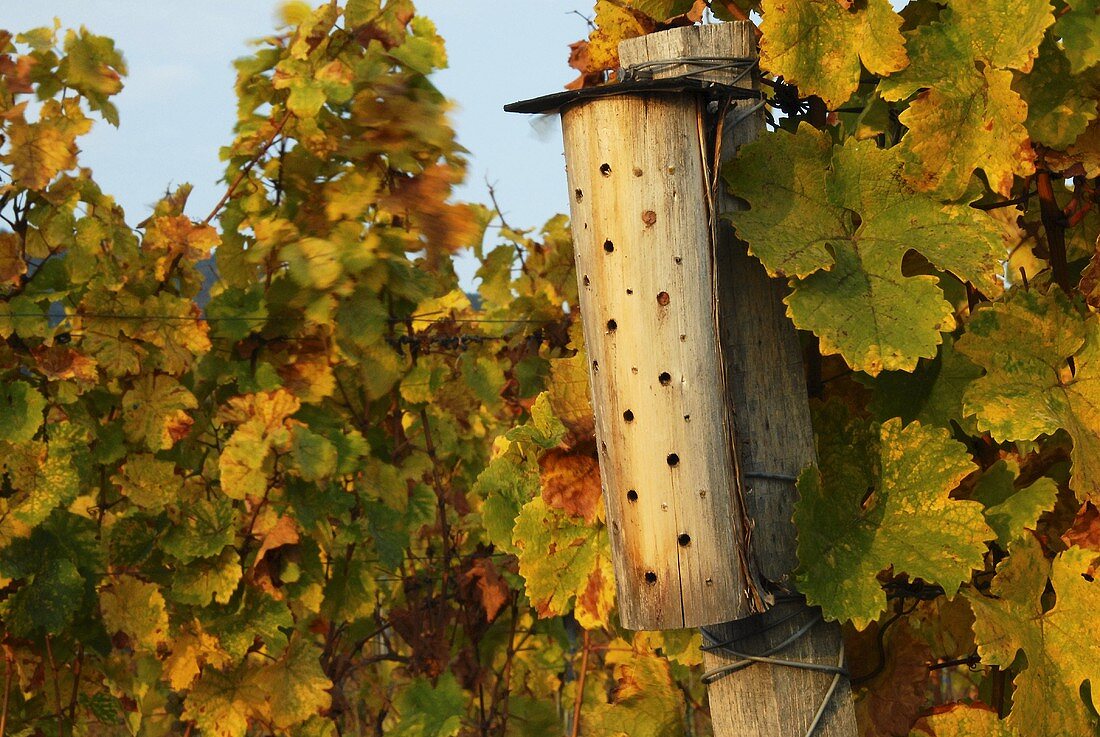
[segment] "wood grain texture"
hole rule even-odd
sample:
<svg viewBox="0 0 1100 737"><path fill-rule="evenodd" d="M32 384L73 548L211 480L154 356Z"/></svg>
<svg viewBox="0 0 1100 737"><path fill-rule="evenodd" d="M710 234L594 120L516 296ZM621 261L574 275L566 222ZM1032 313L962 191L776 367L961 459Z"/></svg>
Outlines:
<svg viewBox="0 0 1100 737"><path fill-rule="evenodd" d="M725 221L717 225L718 306L721 343L729 388L728 405L734 411L739 477L752 526L752 550L758 571L781 588L788 588L788 578L796 563L796 537L791 515L798 494L792 482L767 476L793 477L816 460L800 343L782 302L788 290L782 281L771 279ZM754 736L803 737L831 681L831 675L786 667L758 664L716 681L708 689L716 737ZM619 48L623 65L649 60L702 56L757 57L755 34L751 22L738 22L674 29L626 41ZM800 602L779 603L767 613L708 629L721 638L737 638L737 650L760 654L786 638L817 613ZM823 622L781 655L790 659L836 665L841 638L839 625ZM843 679L814 737L854 737L857 733L848 680ZM721 160L735 156L737 147L757 137L764 127L761 113L736 126L723 128ZM716 204L719 212L731 212L741 206L722 191ZM705 665L711 670L732 661L719 655L706 654ZM726 121L734 120L753 102L734 102ZM789 614L795 616L775 628L766 626Z"/></svg>
<svg viewBox="0 0 1100 737"><path fill-rule="evenodd" d="M752 613L738 541L745 535L718 347L712 255L698 102L691 96L661 94L601 98L565 110L563 120L581 311L590 366L600 463L615 565L621 624L630 629L671 629L717 623Z"/></svg>

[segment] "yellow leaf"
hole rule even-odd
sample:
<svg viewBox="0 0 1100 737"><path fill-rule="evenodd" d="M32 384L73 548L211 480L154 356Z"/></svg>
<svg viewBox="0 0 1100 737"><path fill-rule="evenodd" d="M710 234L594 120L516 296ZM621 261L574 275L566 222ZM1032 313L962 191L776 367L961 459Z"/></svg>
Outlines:
<svg viewBox="0 0 1100 737"><path fill-rule="evenodd" d="M56 175L76 165L76 148L72 141L54 126L44 123L28 123L17 119L9 124L7 131L9 152L1 159L12 167L11 176L15 186L32 190L43 190Z"/></svg>
<svg viewBox="0 0 1100 737"><path fill-rule="evenodd" d="M130 575L121 575L100 591L100 602L104 623L109 633L122 632L129 637L131 647L140 650L155 650L158 645L168 640L168 615L163 595L155 584L142 581Z"/></svg>

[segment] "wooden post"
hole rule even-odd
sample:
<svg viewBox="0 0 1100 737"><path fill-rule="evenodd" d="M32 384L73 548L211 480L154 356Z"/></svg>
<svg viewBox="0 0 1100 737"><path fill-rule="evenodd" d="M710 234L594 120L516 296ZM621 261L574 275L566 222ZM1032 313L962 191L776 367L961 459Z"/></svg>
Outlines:
<svg viewBox="0 0 1100 737"><path fill-rule="evenodd" d="M725 223L720 226L717 246L719 326L729 389L728 404L734 409L737 441L736 459L744 489L745 508L752 521L753 552L761 574L770 581L784 583L796 563L795 534L790 515L798 495L791 480L816 458L798 335L784 312L785 283L771 279ZM806 733L833 678L830 674L759 663L714 682L707 688L717 737L748 737L753 736L800 737ZM644 61L694 57L756 57L755 33L751 22L737 22L674 29L626 41L619 47L623 67ZM737 638L736 649L759 654L785 640L814 614L798 601L779 603L766 614L709 629L728 639ZM776 657L835 665L841 641L840 626L823 622ZM854 737L857 733L847 678L842 680L814 737ZM724 129L722 159L736 155L736 147L756 137L764 126L761 115ZM704 661L709 670L732 662L718 654L707 654ZM739 205L724 195L718 201L718 212L730 212ZM750 102L736 102L727 119L734 122ZM779 626L765 627L789 614L796 615Z"/></svg>
<svg viewBox="0 0 1100 737"><path fill-rule="evenodd" d="M744 553L747 528L737 478L715 311L716 298L708 211L712 210L706 179L707 144L700 124L704 103L698 95L658 94L605 97L567 108L562 114L571 201L573 234L603 480L623 626L634 629L672 629L737 619L762 609Z"/></svg>

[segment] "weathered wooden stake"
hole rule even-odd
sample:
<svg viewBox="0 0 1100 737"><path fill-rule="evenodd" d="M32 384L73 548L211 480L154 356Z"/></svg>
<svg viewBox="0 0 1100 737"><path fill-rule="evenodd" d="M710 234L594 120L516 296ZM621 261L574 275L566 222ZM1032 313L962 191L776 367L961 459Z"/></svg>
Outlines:
<svg viewBox="0 0 1100 737"><path fill-rule="evenodd" d="M671 629L723 622L759 611L746 561L740 557L747 528L739 495L723 369L718 344L716 303L706 168L707 147L700 123L706 102L699 95L665 94L608 97L566 108L562 113L580 301L596 412L597 436L623 626L634 629Z"/></svg>
<svg viewBox="0 0 1100 737"><path fill-rule="evenodd" d="M525 101L506 108L516 112L561 111L571 194L572 226L604 488L623 626L639 630L711 625L703 633L729 648L704 655L711 677L730 664L745 665L712 682L708 690L716 735L720 737L801 737L815 725L814 737L856 737L848 679L836 674L842 650L839 626L826 623L794 593L789 576L797 563L792 511L797 495L793 479L816 458L799 340L782 304L787 285L770 277L718 215L738 209L739 203L716 186L719 165L764 128L758 101L729 93L730 85L755 88L754 75L740 74L756 56L754 26L748 21L673 29L622 42L619 51L624 69L648 71L655 79ZM726 95L704 95L699 81L724 83ZM741 659L744 654L774 656L770 663ZM834 673L794 666L798 663L832 667Z"/></svg>
<svg viewBox="0 0 1100 737"><path fill-rule="evenodd" d="M737 443L736 457L748 516L752 519L752 549L760 573L770 581L785 582L796 564L795 533L790 516L798 494L790 480L816 459L798 336L784 310L785 283L771 278L735 237L728 223L720 225L717 248L717 294L721 342L727 373L728 405L734 409ZM785 666L757 664L714 682L708 690L716 736L743 737L767 735L798 737L807 731L834 676ZM678 28L624 42L619 50L623 67L650 60L695 57L757 57L754 27L748 22ZM790 636L813 613L804 611L779 626L765 629L764 625L806 606L799 602L778 603L765 617L752 617L710 629L724 638L736 638L737 650L760 654ZM776 657L835 665L841 640L839 626L822 623ZM854 737L857 733L847 680L843 678L816 732L816 737ZM724 130L721 154L724 161L735 155L737 146L755 138L763 128L762 114ZM716 205L719 213L738 209L738 203L723 194ZM706 654L705 663L709 670L731 662L718 654ZM736 102L726 120L736 121L751 102Z"/></svg>

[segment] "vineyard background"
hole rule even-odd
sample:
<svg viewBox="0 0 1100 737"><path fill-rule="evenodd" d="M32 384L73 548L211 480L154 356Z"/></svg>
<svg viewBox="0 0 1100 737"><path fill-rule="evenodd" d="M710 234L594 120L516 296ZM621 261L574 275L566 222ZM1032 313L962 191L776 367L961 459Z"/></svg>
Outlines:
<svg viewBox="0 0 1100 737"><path fill-rule="evenodd" d="M237 63L238 128L226 149L225 197L211 210L182 186L130 219L79 163L79 141L94 125L115 124L126 64L113 42L85 28L0 32L0 572L4 667L0 736L98 734L640 735L708 734L709 722L694 632L634 633L619 629L601 496L568 226L562 216L533 231L451 196L466 167L430 75L445 63L442 40L408 0L351 0L345 5L286 4L282 29ZM800 477L798 588L830 618L845 622L861 729L868 735L1084 735L1096 733L1095 561L1100 557L1100 383L1097 364L1098 21L1096 0L912 1L898 15L886 0L723 0L709 9L721 20L761 11L761 51L777 131L744 148L725 179L752 208L731 220L768 271L790 282L789 316L804 333L820 465ZM698 20L706 4L675 0L598 1L591 36L571 49L579 85L605 82L622 39ZM467 246L480 263L474 299L459 286L453 260ZM219 277L203 310L196 302L212 257Z"/></svg>

